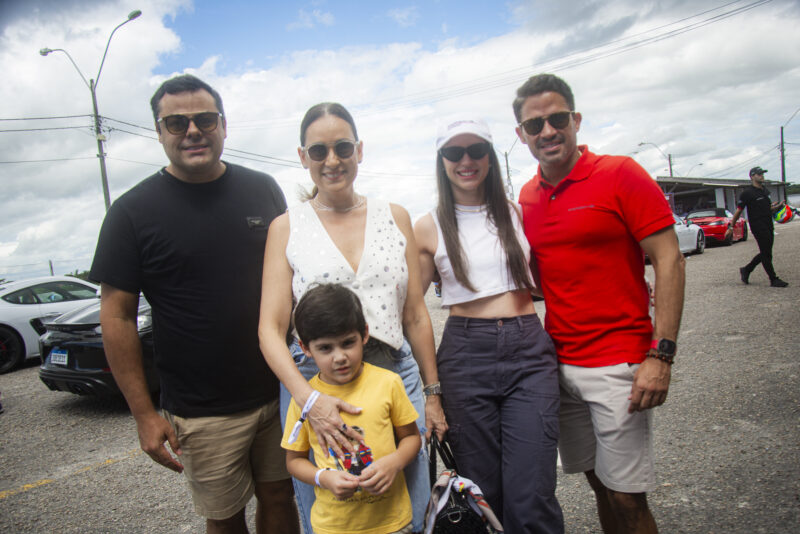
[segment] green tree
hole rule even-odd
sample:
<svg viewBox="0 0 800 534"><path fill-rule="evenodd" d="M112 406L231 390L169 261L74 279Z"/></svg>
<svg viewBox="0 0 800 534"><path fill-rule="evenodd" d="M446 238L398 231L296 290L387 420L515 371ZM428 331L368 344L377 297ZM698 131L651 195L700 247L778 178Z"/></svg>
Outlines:
<svg viewBox="0 0 800 534"><path fill-rule="evenodd" d="M85 281L89 281L89 270L79 271L77 269L72 273L67 273L66 277L67 276L70 276L78 278Z"/></svg>

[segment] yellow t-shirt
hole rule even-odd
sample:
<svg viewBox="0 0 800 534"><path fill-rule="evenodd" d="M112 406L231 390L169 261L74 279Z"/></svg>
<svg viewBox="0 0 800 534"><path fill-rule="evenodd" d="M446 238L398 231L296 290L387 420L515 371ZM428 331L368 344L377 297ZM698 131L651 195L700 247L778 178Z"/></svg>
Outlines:
<svg viewBox="0 0 800 534"><path fill-rule="evenodd" d="M308 383L315 389L325 394L334 396L362 409L362 413L358 415L339 413L348 426L362 428L366 445L370 448L373 461L396 451L394 428L415 422L418 415L406 393L401 378L396 373L365 363L360 377L345 385L333 385L322 382L317 374ZM315 488L316 499L311 511L311 524L316 534L384 534L397 531L411 522L412 511L403 471L399 471L390 489L382 495L374 495L364 490L359 490L346 500L337 500L331 492L319 487ZM301 409L293 399L289 405L281 447L289 450L302 451L313 449L316 466L320 468L337 468L335 460L332 456L326 458L308 421L304 423L297 439L292 445L288 440L295 422L299 420ZM344 459L339 459L340 465L345 465Z"/></svg>

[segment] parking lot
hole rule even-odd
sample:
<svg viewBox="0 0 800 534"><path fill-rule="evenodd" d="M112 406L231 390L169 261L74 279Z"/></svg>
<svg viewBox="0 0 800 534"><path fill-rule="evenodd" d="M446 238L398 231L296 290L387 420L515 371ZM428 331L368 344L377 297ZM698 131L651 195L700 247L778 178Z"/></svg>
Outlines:
<svg viewBox="0 0 800 534"><path fill-rule="evenodd" d="M773 261L779 275L791 284L787 289L771 289L761 267L753 273L748 287L739 282L738 271L756 252L755 240L706 250L705 254L687 257L686 303L668 404L657 409L655 444L659 487L649 498L662 533L796 533L800 519L800 220L777 226ZM50 391L38 380L36 364L0 376L4 414L0 415L0 533L162 533L203 532L204 522L194 514L183 477L154 464L139 448L133 421L122 400L103 400ZM594 513L593 496L581 475L559 475L559 495L569 532L601 532ZM445 315L432 307L434 330L440 336ZM436 299L429 294L429 306L437 306Z"/></svg>

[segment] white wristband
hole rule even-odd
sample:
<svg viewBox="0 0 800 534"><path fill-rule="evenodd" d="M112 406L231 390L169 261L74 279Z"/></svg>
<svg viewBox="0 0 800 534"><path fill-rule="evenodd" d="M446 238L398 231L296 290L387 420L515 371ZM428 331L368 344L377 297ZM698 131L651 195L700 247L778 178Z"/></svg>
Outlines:
<svg viewBox="0 0 800 534"><path fill-rule="evenodd" d="M320 482L320 474L324 471L331 470L331 468L324 468L318 470L315 475L315 483L317 487L321 487Z"/></svg>
<svg viewBox="0 0 800 534"><path fill-rule="evenodd" d="M320 394L318 390L313 390L311 394L308 398L302 410L300 418L294 425L288 441L289 445L293 443L297 440L300 431L304 422L307 418L310 411Z"/></svg>

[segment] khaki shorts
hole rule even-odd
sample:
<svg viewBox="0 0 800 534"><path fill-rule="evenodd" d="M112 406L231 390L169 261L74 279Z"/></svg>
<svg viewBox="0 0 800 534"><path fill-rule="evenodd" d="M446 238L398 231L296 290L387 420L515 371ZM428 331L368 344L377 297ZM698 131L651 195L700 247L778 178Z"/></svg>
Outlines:
<svg viewBox="0 0 800 534"><path fill-rule="evenodd" d="M628 414L629 399L634 375L639 366L624 363L619 365L591 368L559 364L559 379L561 394L559 451L564 473L575 473L593 470L602 483L611 490L626 493L643 493L655 489L655 478L652 445L652 409Z"/></svg>
<svg viewBox="0 0 800 534"><path fill-rule="evenodd" d="M285 452L280 446L282 433L279 414L279 401L276 399L260 408L224 416L182 418L164 411L165 416L175 431L182 450L179 460L185 467L184 472L190 488L197 514L210 519L223 520L231 517L243 509L254 494L256 482L269 482L288 479L289 475L286 469Z"/></svg>

